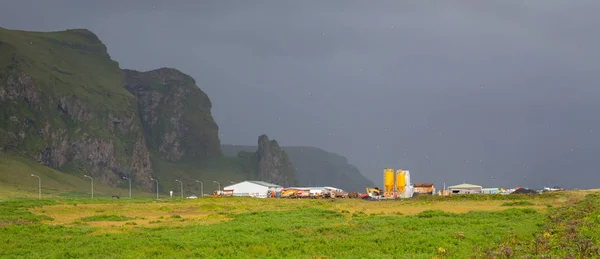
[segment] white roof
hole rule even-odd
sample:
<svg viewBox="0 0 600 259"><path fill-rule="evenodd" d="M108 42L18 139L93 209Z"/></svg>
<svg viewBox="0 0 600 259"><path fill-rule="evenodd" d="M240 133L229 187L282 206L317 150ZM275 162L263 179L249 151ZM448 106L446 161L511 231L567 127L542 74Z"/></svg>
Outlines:
<svg viewBox="0 0 600 259"><path fill-rule="evenodd" d="M224 191L226 189L233 189L233 187L239 184L244 183L249 183L266 187L271 188L283 188L283 187L279 185L266 182L262 181L242 181L244 182L239 182L234 184L223 187Z"/></svg>

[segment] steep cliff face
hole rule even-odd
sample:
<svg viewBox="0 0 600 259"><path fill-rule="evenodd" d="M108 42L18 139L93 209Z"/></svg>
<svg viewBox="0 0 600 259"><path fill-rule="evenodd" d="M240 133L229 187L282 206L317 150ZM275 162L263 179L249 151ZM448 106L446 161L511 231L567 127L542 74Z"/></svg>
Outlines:
<svg viewBox="0 0 600 259"><path fill-rule="evenodd" d="M123 88L123 74L116 63L110 59L102 42L89 30L70 30L50 33L14 31L0 28L0 137L0 150L17 154L31 158L49 167L80 175L87 174L105 183L115 186L119 184L122 176L132 175L139 187L151 191L150 177L153 173L140 122L137 115L135 98Z"/></svg>
<svg viewBox="0 0 600 259"><path fill-rule="evenodd" d="M174 162L189 159L201 159L221 155L220 142L218 135L218 127L211 115L212 105L207 95L199 89L193 78L175 69L169 68L163 68L145 72L141 72L130 70L123 70L125 74L125 88L136 97L140 117L143 125L145 137L151 150L167 161Z"/></svg>
<svg viewBox="0 0 600 259"><path fill-rule="evenodd" d="M261 135L258 140L258 148L256 152L256 157L258 164L257 172L258 179L261 180L278 184L284 186L291 186L296 184L296 176L295 169L291 163L286 153L280 147L276 140L271 140L265 135Z"/></svg>

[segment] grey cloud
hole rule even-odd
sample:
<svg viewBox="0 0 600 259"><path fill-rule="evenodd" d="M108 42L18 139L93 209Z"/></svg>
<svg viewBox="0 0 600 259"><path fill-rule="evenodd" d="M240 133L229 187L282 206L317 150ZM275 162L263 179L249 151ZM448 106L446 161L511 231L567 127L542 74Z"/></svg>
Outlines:
<svg viewBox="0 0 600 259"><path fill-rule="evenodd" d="M570 1L546 0L524 1L162 1L5 1L0 12L0 27L44 31L86 27L95 32L107 45L111 56L124 67L145 70L166 66L175 67L192 75L211 98L224 143L254 144L258 135L265 133L286 145L312 145L345 155L366 175L380 185L383 167L410 168L414 180L453 184L461 181L502 186L559 184L568 187L594 187L600 176L591 173L598 165L594 158L600 155L600 123L594 119L600 106L598 35L594 30L600 26L599 1Z"/></svg>

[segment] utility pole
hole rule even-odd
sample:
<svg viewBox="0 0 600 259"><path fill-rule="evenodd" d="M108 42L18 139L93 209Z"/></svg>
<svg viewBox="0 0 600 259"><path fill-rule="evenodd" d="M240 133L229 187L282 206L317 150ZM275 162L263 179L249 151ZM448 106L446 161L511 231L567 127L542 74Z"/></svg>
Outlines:
<svg viewBox="0 0 600 259"><path fill-rule="evenodd" d="M180 186L181 198L183 198L183 188L182 181L181 181L177 179L174 181L176 181L180 182Z"/></svg>
<svg viewBox="0 0 600 259"><path fill-rule="evenodd" d="M159 195L158 182L156 179L152 178L151 179L151 180L156 182L156 197L157 201L159 199Z"/></svg>
<svg viewBox="0 0 600 259"><path fill-rule="evenodd" d="M205 196L203 194L203 182L198 180L195 180L196 182L201 184L201 197Z"/></svg>
<svg viewBox="0 0 600 259"><path fill-rule="evenodd" d="M132 198L131 191L131 178L129 177L123 177L123 179L129 180L129 196L130 200Z"/></svg>
<svg viewBox="0 0 600 259"><path fill-rule="evenodd" d="M41 178L39 176L32 174L30 175L33 177L37 177L38 179L38 198L41 199Z"/></svg>
<svg viewBox="0 0 600 259"><path fill-rule="evenodd" d="M91 197L93 200L94 194L93 179L93 178L87 175L84 175L84 177L92 179L91 180Z"/></svg>

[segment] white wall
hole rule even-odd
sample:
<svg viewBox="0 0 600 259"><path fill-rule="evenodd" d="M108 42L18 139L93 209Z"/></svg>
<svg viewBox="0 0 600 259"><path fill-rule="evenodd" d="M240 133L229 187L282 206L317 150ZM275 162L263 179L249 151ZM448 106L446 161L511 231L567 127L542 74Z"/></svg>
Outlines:
<svg viewBox="0 0 600 259"><path fill-rule="evenodd" d="M233 190L233 194L234 196L241 195L247 195L254 196L258 195L262 196L267 194L269 188L265 186L249 182L242 182L236 184L225 187L224 190Z"/></svg>

